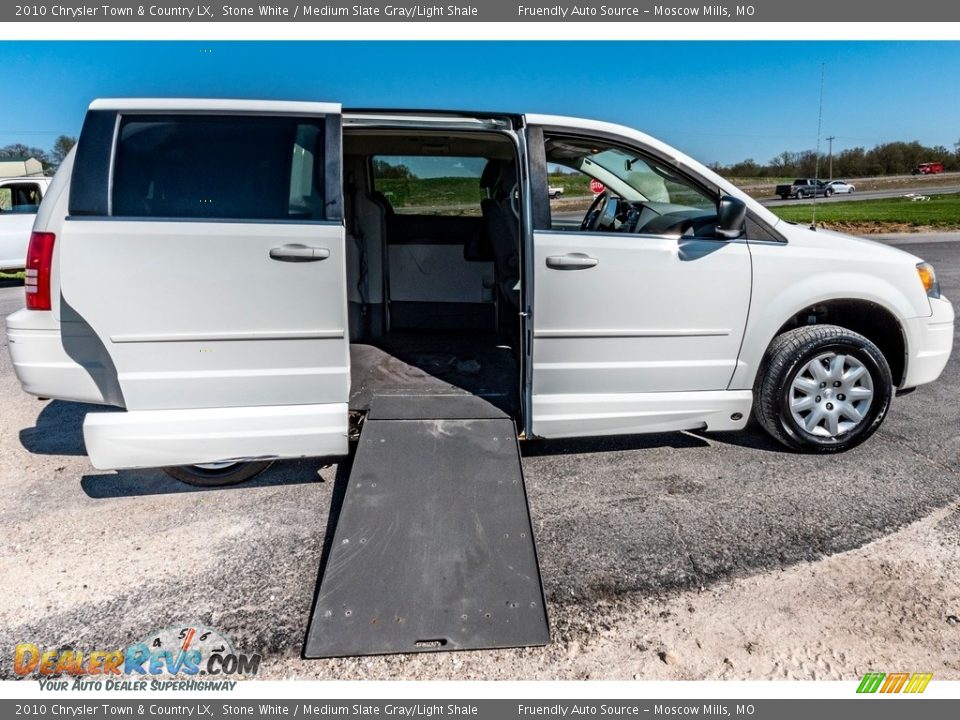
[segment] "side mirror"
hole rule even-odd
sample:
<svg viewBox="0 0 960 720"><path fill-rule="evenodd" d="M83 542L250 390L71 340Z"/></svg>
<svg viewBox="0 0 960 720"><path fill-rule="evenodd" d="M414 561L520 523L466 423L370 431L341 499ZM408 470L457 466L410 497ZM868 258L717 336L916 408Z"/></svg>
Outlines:
<svg viewBox="0 0 960 720"><path fill-rule="evenodd" d="M721 238L728 240L737 239L743 235L747 208L744 202L734 197L725 195L720 199L717 216L716 234Z"/></svg>

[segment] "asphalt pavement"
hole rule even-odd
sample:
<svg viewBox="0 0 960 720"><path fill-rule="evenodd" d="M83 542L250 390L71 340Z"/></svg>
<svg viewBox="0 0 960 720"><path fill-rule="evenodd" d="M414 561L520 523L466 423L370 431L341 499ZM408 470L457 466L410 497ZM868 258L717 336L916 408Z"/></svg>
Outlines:
<svg viewBox="0 0 960 720"><path fill-rule="evenodd" d="M9 648L22 641L98 648L127 643L157 628L193 620L223 629L239 647L255 648L279 661L298 658L312 601L333 496L342 490L349 467L314 459L280 462L254 481L228 489L197 490L154 470L106 472L92 468L84 453L81 425L87 406L26 397L12 373L4 334L0 357L0 393L4 399L0 431L0 493L0 536L7 554L0 559L0 571L9 588L0 592L0 646ZM956 500L960 491L960 356L956 351L940 381L894 400L886 423L869 442L843 455L822 457L792 454L771 440L754 424L741 433L674 433L614 438L527 443L523 447L523 465L545 589L554 623L595 602L618 603L622 597L661 596L679 588L709 587L715 581L788 566L863 545ZM960 243L942 237L931 243L914 236L906 249L935 264L945 296L960 300ZM22 306L23 286L8 282L0 287L0 315ZM0 676L9 677L9 665L2 664Z"/></svg>

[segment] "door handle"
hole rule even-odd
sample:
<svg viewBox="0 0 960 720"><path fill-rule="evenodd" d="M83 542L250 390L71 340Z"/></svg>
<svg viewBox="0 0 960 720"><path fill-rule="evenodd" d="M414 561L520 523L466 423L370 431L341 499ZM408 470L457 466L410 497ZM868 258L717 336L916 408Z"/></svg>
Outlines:
<svg viewBox="0 0 960 720"><path fill-rule="evenodd" d="M546 264L548 268L563 270L576 270L592 268L599 264L599 260L595 258L582 253L572 253L560 256L550 256L546 258Z"/></svg>
<svg viewBox="0 0 960 720"><path fill-rule="evenodd" d="M330 257L330 252L328 248L312 247L299 244L288 244L270 250L269 255L271 259L287 262L313 262L323 260Z"/></svg>

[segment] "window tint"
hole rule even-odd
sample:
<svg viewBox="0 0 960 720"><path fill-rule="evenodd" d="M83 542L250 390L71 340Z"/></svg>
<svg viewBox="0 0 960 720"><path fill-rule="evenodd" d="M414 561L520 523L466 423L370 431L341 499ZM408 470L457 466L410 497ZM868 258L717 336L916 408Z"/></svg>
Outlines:
<svg viewBox="0 0 960 720"><path fill-rule="evenodd" d="M293 118L209 116L139 116L123 118L119 132L113 178L113 216L172 218L211 218L261 220L312 220L324 218L323 176L323 123Z"/></svg>
<svg viewBox="0 0 960 720"><path fill-rule="evenodd" d="M398 156L380 156L373 158L374 189L383 194L397 213L436 215L480 216L481 212L480 202L485 195L480 185L480 178L487 163L487 159L474 157Z"/></svg>

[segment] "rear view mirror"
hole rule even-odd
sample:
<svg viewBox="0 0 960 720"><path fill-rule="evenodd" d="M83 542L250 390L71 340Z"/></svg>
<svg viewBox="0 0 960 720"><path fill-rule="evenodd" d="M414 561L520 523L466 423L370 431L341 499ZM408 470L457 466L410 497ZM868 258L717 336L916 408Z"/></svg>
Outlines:
<svg viewBox="0 0 960 720"><path fill-rule="evenodd" d="M728 240L737 239L743 235L747 208L744 202L734 197L725 195L721 197L718 208L716 234L721 238Z"/></svg>

